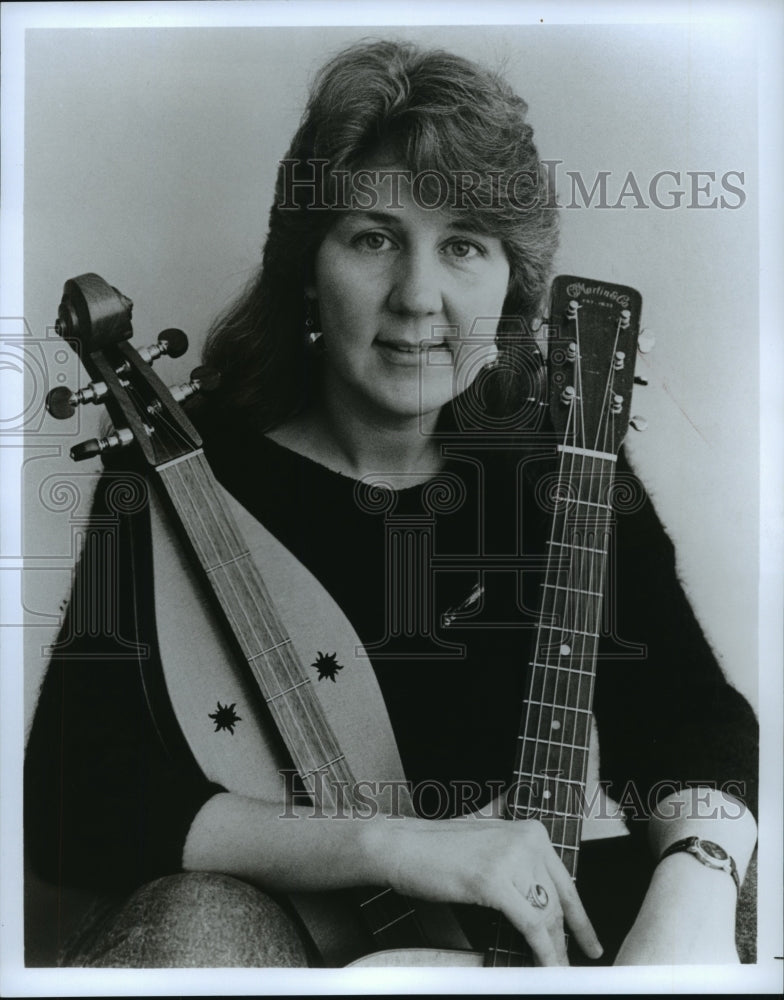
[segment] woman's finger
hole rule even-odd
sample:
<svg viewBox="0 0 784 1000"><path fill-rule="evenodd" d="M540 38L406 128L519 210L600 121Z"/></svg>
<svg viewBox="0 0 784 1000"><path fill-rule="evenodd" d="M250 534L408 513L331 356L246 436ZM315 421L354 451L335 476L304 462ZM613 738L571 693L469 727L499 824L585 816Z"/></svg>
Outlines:
<svg viewBox="0 0 784 1000"><path fill-rule="evenodd" d="M556 889L544 876L540 882L535 882L527 894L510 882L499 909L528 943L538 964L545 966L568 965L561 910Z"/></svg>
<svg viewBox="0 0 784 1000"><path fill-rule="evenodd" d="M554 863L548 864L548 872L555 885L559 895L561 907L567 924L574 934L577 941L585 954L591 958L599 958L604 950L598 938L573 882L567 871L558 857L554 854Z"/></svg>

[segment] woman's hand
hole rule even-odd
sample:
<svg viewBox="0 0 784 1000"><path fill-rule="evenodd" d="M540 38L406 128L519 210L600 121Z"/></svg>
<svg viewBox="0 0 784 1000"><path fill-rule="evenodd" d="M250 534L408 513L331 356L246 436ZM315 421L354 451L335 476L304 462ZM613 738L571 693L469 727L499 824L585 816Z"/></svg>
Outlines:
<svg viewBox="0 0 784 1000"><path fill-rule="evenodd" d="M527 940L539 965L568 965L563 929L566 923L587 955L596 959L603 951L568 873L551 844L544 826L536 820L512 821L482 818L475 821L455 820L379 820L368 826L368 851L385 861L381 872L384 882L401 894L440 902L477 904L500 911Z"/></svg>
<svg viewBox="0 0 784 1000"><path fill-rule="evenodd" d="M187 870L221 871L256 883L270 891L322 891L359 885L386 886L411 897L440 902L478 904L500 911L530 944L537 962L543 965L568 965L564 939L564 922L588 956L597 957L603 952L570 877L556 853L542 824L534 820L511 821L487 816L443 821L378 815L371 819L301 817L290 811L283 819L281 805L223 792L210 799L196 816L186 841L182 866Z"/></svg>

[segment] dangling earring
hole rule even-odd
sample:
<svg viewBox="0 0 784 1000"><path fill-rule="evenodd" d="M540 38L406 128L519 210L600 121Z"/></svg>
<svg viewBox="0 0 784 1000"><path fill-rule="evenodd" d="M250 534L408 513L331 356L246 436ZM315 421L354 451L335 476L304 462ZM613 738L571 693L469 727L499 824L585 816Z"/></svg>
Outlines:
<svg viewBox="0 0 784 1000"><path fill-rule="evenodd" d="M305 338L306 347L311 350L318 347L323 349L322 331L316 329L316 325L313 318L312 311L311 300L306 297Z"/></svg>

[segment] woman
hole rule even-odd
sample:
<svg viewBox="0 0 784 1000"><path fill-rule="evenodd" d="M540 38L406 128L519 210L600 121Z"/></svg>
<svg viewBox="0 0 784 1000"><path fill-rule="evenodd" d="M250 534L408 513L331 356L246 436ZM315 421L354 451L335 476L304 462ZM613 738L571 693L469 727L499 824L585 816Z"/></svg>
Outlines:
<svg viewBox="0 0 784 1000"><path fill-rule="evenodd" d="M394 629L386 549L395 525L363 505L359 483L378 482L401 516L432 522L433 552L450 556L516 554L519 506L524 545L543 552L543 527L533 499L541 469L540 358L529 331L542 306L556 244L556 212L525 118L526 106L504 83L458 57L387 42L351 48L324 67L279 176L261 272L239 303L214 327L204 359L222 372L221 389L197 414L209 460L222 484L308 567L345 612L369 651L409 780L453 793L438 809L421 796L418 818L283 821L280 803L231 793L206 781L173 736L162 746L149 712L158 664L123 663L110 644L116 636L137 635L155 650L146 511L129 515L121 526L120 568L133 552L134 571L121 574L120 620L112 634L83 637L52 660L28 749L27 827L32 855L48 878L116 891L107 916L93 922L65 959L74 965L295 965L311 959L301 929L266 894L385 885L415 899L457 904L470 945L488 945L484 907L501 912L525 938L539 964L567 964L564 924L579 947L570 958L645 964L732 960L736 893L753 848L755 724L749 708L721 675L675 577L672 549L648 502L617 524L617 635L647 648L647 656L630 665L606 644L594 704L602 750L602 777L630 814L631 836L583 851L577 889L537 820L466 819L456 789L477 788L474 806L487 806L509 775L525 686L516 664L524 661L537 582L527 573L519 601L516 573L482 573L479 591L476 567L441 574L414 629ZM432 659L418 641L436 637L443 612L456 610L448 654ZM707 840L735 861L720 866L676 846L691 836ZM448 511L428 507L428 490L440 480L454 484L459 500ZM521 491L502 488L524 464ZM105 513L109 491L99 489L95 515ZM111 703L126 706L122 717L104 721Z"/></svg>

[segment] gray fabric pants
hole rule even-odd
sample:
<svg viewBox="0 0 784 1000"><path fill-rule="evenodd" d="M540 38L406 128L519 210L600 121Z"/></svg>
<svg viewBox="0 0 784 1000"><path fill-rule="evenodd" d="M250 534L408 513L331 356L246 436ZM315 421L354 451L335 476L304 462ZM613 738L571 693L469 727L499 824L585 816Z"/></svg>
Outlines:
<svg viewBox="0 0 784 1000"><path fill-rule="evenodd" d="M308 963L303 938L292 920L276 901L254 887L231 877L213 873L187 873L161 878L142 887L123 903L105 907L91 914L64 951L60 961L60 966L101 968L307 967Z"/></svg>

